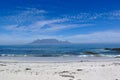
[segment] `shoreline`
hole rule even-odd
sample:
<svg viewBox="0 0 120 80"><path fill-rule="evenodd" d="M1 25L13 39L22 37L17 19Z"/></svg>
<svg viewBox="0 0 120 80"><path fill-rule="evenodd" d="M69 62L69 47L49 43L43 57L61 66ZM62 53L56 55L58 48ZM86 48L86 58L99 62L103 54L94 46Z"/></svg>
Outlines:
<svg viewBox="0 0 120 80"><path fill-rule="evenodd" d="M0 57L0 62L22 62L20 63L24 62L28 63L26 62L32 63L30 62L35 63L63 63L78 62L109 62L120 61L120 58L108 57Z"/></svg>

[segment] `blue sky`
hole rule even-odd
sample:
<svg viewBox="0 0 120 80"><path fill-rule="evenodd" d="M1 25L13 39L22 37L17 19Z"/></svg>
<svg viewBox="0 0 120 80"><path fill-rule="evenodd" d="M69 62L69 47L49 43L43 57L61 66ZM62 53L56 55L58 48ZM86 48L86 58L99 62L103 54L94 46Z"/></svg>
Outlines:
<svg viewBox="0 0 120 80"><path fill-rule="evenodd" d="M61 40L68 40L72 42L79 43L120 43L120 0L0 0L0 44L20 44L27 43L39 38L39 39L54 38Z"/></svg>

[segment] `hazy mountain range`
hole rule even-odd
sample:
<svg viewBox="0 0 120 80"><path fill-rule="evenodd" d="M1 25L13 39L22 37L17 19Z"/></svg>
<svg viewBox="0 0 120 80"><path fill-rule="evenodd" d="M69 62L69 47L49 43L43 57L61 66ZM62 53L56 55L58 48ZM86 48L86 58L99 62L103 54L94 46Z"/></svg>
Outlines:
<svg viewBox="0 0 120 80"><path fill-rule="evenodd" d="M67 41L63 41L55 39L39 39L35 40L29 44L37 44L35 45L44 44L70 44L72 42Z"/></svg>

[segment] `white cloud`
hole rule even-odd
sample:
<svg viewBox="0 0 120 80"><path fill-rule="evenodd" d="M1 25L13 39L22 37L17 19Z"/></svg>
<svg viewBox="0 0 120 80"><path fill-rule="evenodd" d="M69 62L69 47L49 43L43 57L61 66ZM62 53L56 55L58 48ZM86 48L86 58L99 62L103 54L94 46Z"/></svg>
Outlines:
<svg viewBox="0 0 120 80"><path fill-rule="evenodd" d="M42 28L46 26L50 26L49 25L58 23L66 21L68 19L56 19L52 20L44 20L43 22L43 20L35 22L35 23L25 26L24 24L24 26L14 25L5 26L5 29L14 31L18 30L16 31L40 31L41 29Z"/></svg>
<svg viewBox="0 0 120 80"><path fill-rule="evenodd" d="M16 11L10 13L10 15L6 16L0 17L1 20L6 23L7 22L9 24L17 24L21 25L25 23L31 23L39 20L44 19L44 14L48 13L47 12L46 10L33 8L28 8L24 9L20 10L22 9L19 10L19 9Z"/></svg>
<svg viewBox="0 0 120 80"><path fill-rule="evenodd" d="M23 42L27 42L33 39L40 38L53 38L69 40L74 42L85 43L103 43L101 42L110 43L116 43L120 41L120 33L118 30L117 32L113 31L96 32L88 34L79 34L71 36L50 36L45 33L51 32L49 33L73 28L87 27L97 25L95 24L91 24L90 21L95 21L97 19L104 19L113 20L113 19L118 21L119 18L120 20L120 10L108 12L100 13L92 13L94 14L88 13L80 13L77 15L69 16L71 15L66 16L51 18L47 19L47 16L46 16L42 14L48 13L48 12L44 10L34 9L36 8L30 9L29 8L23 11L18 14L11 16L7 16L5 19L3 18L5 21L8 21L8 24L8 26L4 26L6 30L13 32L13 34L9 35L11 34L7 35L5 32L4 35L0 34L1 38L2 37L4 38L0 39L0 42L7 43L18 41L15 43ZM25 35L27 32L31 32L33 34L29 37L31 38L26 38ZM11 25L12 24L9 24L10 23L12 22L10 21L14 22L16 22ZM26 25L24 25L24 23L29 23ZM20 32L20 34L16 34L19 32ZM43 33L42 35L39 33ZM17 40L14 40L15 39ZM10 41L7 41L8 40Z"/></svg>
<svg viewBox="0 0 120 80"><path fill-rule="evenodd" d="M111 19L115 19L113 20L117 19L115 20L120 20L120 10L115 10L117 11L109 12L109 18Z"/></svg>
<svg viewBox="0 0 120 80"><path fill-rule="evenodd" d="M44 10L40 10L35 8L26 8L26 9L22 11L18 14L11 16L7 16L7 19L4 19L9 22L10 21L10 23L12 23L11 21L16 22L11 25L11 24L8 24L8 26L3 26L6 28L4 29L15 31L15 30L20 31L29 31L34 32L36 31L41 32L52 31L56 31L66 29L80 27L84 25L85 26L89 26L92 24L89 22L94 21L97 19L120 19L120 10L108 12L100 13L92 13L94 14L88 13L80 13L74 16L66 15L65 15L61 17L59 17L59 16L53 19L46 19L47 16L46 16L42 14L48 13L48 12Z"/></svg>
<svg viewBox="0 0 120 80"><path fill-rule="evenodd" d="M120 31L104 31L102 32L97 32L86 34L79 34L70 36L60 35L38 35L40 34L36 35L28 35L24 36L26 35L23 36L22 34L18 35L16 34L0 34L0 35L2 38L0 40L1 43L0 44L23 44L28 43L36 39L43 39L52 38L60 40L66 40L70 41L74 43L120 43Z"/></svg>
<svg viewBox="0 0 120 80"><path fill-rule="evenodd" d="M6 31L7 30L14 31L22 31L26 30L26 27L21 26L23 27L18 27L18 25L8 25L10 26L5 26Z"/></svg>
<svg viewBox="0 0 120 80"><path fill-rule="evenodd" d="M98 13L91 15L92 16L88 19L94 20L99 19L111 20L115 19L113 20L119 20L120 18L120 10L115 10L113 11L100 13Z"/></svg>
<svg viewBox="0 0 120 80"><path fill-rule="evenodd" d="M71 15L71 16L66 14L66 15L61 16L67 18L68 18L72 21L81 22L88 22L98 20L96 19L103 20L120 20L120 10L116 10L112 11L105 12L101 12L97 13L99 12L93 13L85 12L87 13L82 12L75 14Z"/></svg>
<svg viewBox="0 0 120 80"><path fill-rule="evenodd" d="M46 25L58 23L67 21L67 19L53 19L55 20L50 20L38 21L35 23L31 25L30 26L34 28L37 27L39 27L40 28L45 26Z"/></svg>
<svg viewBox="0 0 120 80"><path fill-rule="evenodd" d="M55 36L51 35L38 35L40 34L36 35L28 35L24 36L26 35L23 36L23 34L17 35L19 34L0 34L0 36L3 38L0 38L0 45L8 45L21 44L25 44L30 43L34 40L39 39L49 39L47 38L51 39L49 38L54 39L64 40L63 39L64 37L60 35Z"/></svg>
<svg viewBox="0 0 120 80"><path fill-rule="evenodd" d="M27 26L22 26L14 25L6 26L5 29L15 31L20 31L24 32L28 31L32 32L36 32L36 31L40 33L47 32L51 32L67 29L74 28L85 27L94 26L94 24L66 24L61 22L65 22L69 20L67 19L52 19L54 20L50 20L38 21L34 23Z"/></svg>
<svg viewBox="0 0 120 80"><path fill-rule="evenodd" d="M104 31L102 32L96 32L88 34L81 34L75 35L68 37L67 38L67 39L77 43L120 43L120 31Z"/></svg>
<svg viewBox="0 0 120 80"><path fill-rule="evenodd" d="M46 29L45 31L56 31L68 29L75 28L85 27L94 26L94 24L53 24L49 26L51 26L51 27Z"/></svg>

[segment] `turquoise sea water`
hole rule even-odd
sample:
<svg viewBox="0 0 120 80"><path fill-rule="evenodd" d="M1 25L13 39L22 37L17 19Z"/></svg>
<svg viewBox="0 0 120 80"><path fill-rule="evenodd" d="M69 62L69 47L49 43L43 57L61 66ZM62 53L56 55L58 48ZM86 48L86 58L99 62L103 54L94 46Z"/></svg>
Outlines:
<svg viewBox="0 0 120 80"><path fill-rule="evenodd" d="M120 44L63 44L65 45L61 44L63 45L1 45L0 48L0 56L5 57L9 57L7 56L12 57L54 57L69 56L87 57L100 57L105 56L110 57L120 55L120 51L113 51L103 49L105 48L119 48L120 46ZM92 52L97 53L97 56L93 54L84 54L87 52Z"/></svg>

